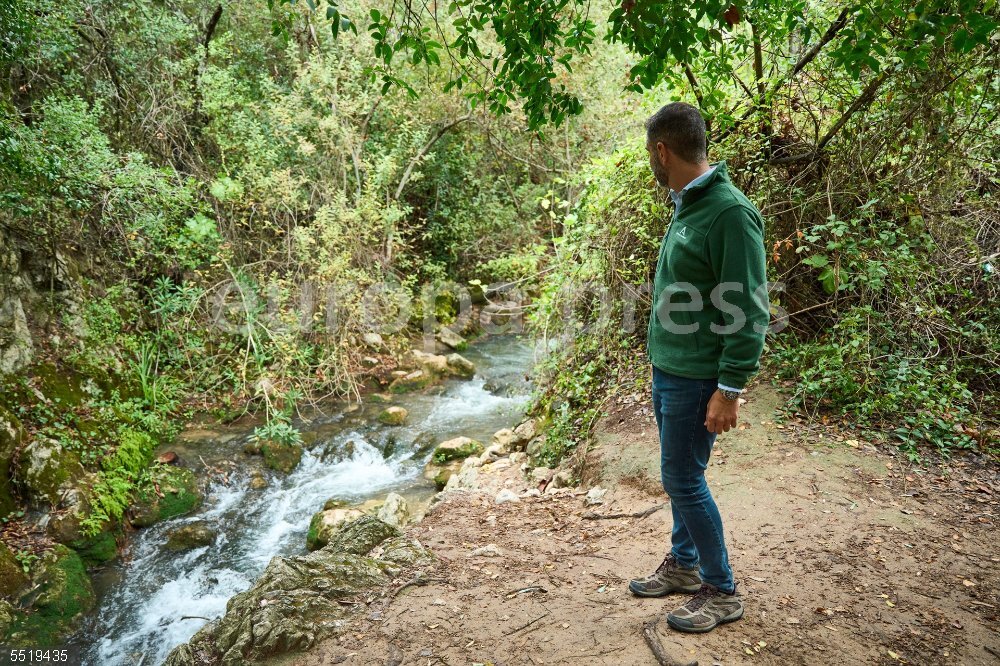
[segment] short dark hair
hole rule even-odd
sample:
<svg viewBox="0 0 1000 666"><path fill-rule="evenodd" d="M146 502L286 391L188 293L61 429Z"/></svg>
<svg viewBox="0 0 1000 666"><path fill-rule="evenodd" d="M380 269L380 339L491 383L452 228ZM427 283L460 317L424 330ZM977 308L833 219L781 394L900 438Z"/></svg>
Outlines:
<svg viewBox="0 0 1000 666"><path fill-rule="evenodd" d="M647 141L653 144L661 142L680 158L688 162L697 164L707 160L707 142L706 123L699 110L693 106L680 101L663 106L646 121Z"/></svg>

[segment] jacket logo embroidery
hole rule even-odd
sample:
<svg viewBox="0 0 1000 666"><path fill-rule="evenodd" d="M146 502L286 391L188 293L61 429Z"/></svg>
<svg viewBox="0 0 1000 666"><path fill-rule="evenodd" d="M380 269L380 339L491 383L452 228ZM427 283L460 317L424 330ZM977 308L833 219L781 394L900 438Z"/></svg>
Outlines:
<svg viewBox="0 0 1000 666"><path fill-rule="evenodd" d="M678 230L677 234L680 238L685 239L687 238L687 227L682 227Z"/></svg>

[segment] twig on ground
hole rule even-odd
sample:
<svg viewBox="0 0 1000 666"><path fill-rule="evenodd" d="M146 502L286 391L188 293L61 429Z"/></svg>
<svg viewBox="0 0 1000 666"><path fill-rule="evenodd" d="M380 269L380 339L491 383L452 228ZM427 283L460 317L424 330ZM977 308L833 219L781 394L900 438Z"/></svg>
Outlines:
<svg viewBox="0 0 1000 666"><path fill-rule="evenodd" d="M644 623L642 630L646 643L661 666L698 666L698 661L679 661L667 654L656 634L656 629L659 619Z"/></svg>
<svg viewBox="0 0 1000 666"><path fill-rule="evenodd" d="M504 636L509 636L513 634L517 633L529 627L550 614L551 613L547 612L546 613L511 631L504 634Z"/></svg>
<svg viewBox="0 0 1000 666"><path fill-rule="evenodd" d="M630 513L600 514L593 512L583 513L582 518L590 520L605 519L639 518L641 519L649 516L667 506L667 502L642 511Z"/></svg>
<svg viewBox="0 0 1000 666"><path fill-rule="evenodd" d="M438 578L430 578L425 576L421 573L418 573L411 579L394 590L390 597L394 598L407 588L414 586L424 586L431 582L444 582L446 579Z"/></svg>

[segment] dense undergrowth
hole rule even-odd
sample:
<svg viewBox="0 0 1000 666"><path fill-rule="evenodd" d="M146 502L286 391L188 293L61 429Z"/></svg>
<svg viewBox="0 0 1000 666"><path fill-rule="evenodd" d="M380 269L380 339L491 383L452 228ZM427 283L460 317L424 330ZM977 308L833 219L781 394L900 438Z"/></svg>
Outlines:
<svg viewBox="0 0 1000 666"><path fill-rule="evenodd" d="M999 141L994 103L982 98L996 95L995 70L987 66L962 88L945 93L946 107L923 96L899 95L876 106L867 119L850 124L840 143L819 161L786 167L761 162L761 147L753 135L733 134L712 148L713 159L727 159L735 180L766 214L773 323L764 357L765 373L790 387L789 412L810 418L834 415L917 458L932 450L947 456L962 450L998 452L1000 364L1000 320L995 309L1000 287L996 274L1000 204L995 151ZM560 216L561 233L536 251L547 270L532 323L541 334L566 336L559 352L544 365L535 409L553 422L545 458L557 461L585 440L606 399L648 388L648 365L644 349L650 302L647 283L670 210L655 191L644 150L635 148L593 162L580 172L580 200ZM905 117L906 131L890 138L883 136L885 122ZM914 89L933 86L934 78L913 76L899 84ZM793 113L786 121L791 132L803 116Z"/></svg>

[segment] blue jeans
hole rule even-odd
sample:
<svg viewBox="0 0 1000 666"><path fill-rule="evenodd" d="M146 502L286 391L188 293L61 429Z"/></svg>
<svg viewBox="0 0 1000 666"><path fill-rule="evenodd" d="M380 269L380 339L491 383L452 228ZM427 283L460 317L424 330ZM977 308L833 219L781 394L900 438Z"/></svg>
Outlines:
<svg viewBox="0 0 1000 666"><path fill-rule="evenodd" d="M726 592L734 590L734 583L724 539L722 519L705 480L705 472L716 437L704 425L709 400L718 387L717 380L689 379L666 373L653 366L652 400L661 443L661 481L670 501L673 517L671 553L680 566L693 567L700 565L702 579Z"/></svg>

